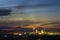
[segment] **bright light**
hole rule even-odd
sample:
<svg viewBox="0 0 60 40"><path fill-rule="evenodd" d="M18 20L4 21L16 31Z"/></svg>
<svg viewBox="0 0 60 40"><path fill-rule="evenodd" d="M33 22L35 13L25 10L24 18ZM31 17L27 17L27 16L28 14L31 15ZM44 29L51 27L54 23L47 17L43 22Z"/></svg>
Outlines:
<svg viewBox="0 0 60 40"><path fill-rule="evenodd" d="M48 33L48 35L54 35L54 33Z"/></svg>
<svg viewBox="0 0 60 40"><path fill-rule="evenodd" d="M40 35L43 33L38 33Z"/></svg>
<svg viewBox="0 0 60 40"><path fill-rule="evenodd" d="M38 33L38 30L36 30L36 33Z"/></svg>
<svg viewBox="0 0 60 40"><path fill-rule="evenodd" d="M22 35L20 32L19 35Z"/></svg>
<svg viewBox="0 0 60 40"><path fill-rule="evenodd" d="M41 33L44 33L44 30L41 30Z"/></svg>

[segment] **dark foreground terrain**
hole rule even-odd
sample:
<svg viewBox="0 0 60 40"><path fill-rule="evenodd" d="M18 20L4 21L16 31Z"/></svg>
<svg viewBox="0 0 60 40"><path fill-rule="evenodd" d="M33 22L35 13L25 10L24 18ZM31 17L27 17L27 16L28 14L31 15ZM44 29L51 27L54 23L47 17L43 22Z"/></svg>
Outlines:
<svg viewBox="0 0 60 40"><path fill-rule="evenodd" d="M60 40L60 35L32 35L34 34L30 35L18 35L6 34L0 34L0 40Z"/></svg>

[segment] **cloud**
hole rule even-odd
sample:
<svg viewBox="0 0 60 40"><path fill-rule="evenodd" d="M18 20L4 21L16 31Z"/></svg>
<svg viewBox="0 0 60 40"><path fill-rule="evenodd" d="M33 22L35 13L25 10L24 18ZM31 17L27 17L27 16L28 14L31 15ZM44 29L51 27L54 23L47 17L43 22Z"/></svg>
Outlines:
<svg viewBox="0 0 60 40"><path fill-rule="evenodd" d="M9 22L3 21L5 22L1 21L0 23L0 26L5 25L3 26L12 27L20 27L25 28L25 26L26 26L39 23L39 22L32 21L28 20L24 20L22 21L7 21Z"/></svg>
<svg viewBox="0 0 60 40"><path fill-rule="evenodd" d="M10 14L11 10L7 9L0 9L0 16L6 16Z"/></svg>
<svg viewBox="0 0 60 40"><path fill-rule="evenodd" d="M51 29L49 28L54 29L60 30L60 22L53 22L49 23L45 23L40 26L44 27L42 28Z"/></svg>
<svg viewBox="0 0 60 40"><path fill-rule="evenodd" d="M44 28L46 29L46 31L53 31L53 32L56 32L57 31L58 32L60 30L60 23L59 22L51 22L51 23L41 23L42 22L30 21L30 20L25 20L25 21L9 21L7 22L6 21L4 22L2 21L0 22L0 28L5 29L5 26L7 29L11 28L12 29L19 31L20 30L24 31L23 29L25 29L25 31L29 31L31 29L31 30L33 30L31 29L32 27L36 27L39 30L43 29ZM26 28L28 28L26 29ZM3 26L4 25L4 26ZM30 28L30 29L29 28Z"/></svg>
<svg viewBox="0 0 60 40"><path fill-rule="evenodd" d="M19 9L28 8L33 8L40 7L44 7L55 6L60 6L60 3L46 3L48 4L44 3L46 4L42 3L44 4L39 3L37 4L38 3L34 4L33 3L31 4L23 5L19 5L15 7ZM33 4L33 5L32 6L32 4Z"/></svg>

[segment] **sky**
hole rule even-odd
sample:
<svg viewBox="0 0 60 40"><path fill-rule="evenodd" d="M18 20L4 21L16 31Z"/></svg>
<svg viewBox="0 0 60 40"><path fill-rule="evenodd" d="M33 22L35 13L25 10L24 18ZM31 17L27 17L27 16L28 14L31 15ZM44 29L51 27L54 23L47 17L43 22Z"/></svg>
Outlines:
<svg viewBox="0 0 60 40"><path fill-rule="evenodd" d="M60 5L58 4L60 4L59 0L48 0L50 1L46 0L28 0L30 1L26 0L0 0L0 5L1 9L3 7L8 7L8 9L11 7L25 5L33 5L40 4L40 6L38 7L33 8L35 7L33 7L21 9L15 8L11 8L12 12L9 14L11 15L5 16L4 17L2 20L6 20L7 17L10 21L10 19L15 20L19 19L17 20L33 20L42 21L47 20L48 21L53 20L51 21L56 20L60 20L59 18L60 16ZM46 7L46 5L47 5L47 6ZM23 14L22 15L22 13L23 13ZM18 15L18 16L17 17L17 15ZM28 18L28 16L29 16L29 17ZM21 17L21 18L20 19L20 17ZM17 18L17 19L16 19L16 18Z"/></svg>
<svg viewBox="0 0 60 40"><path fill-rule="evenodd" d="M53 26L55 26L55 24L57 24L60 25L60 0L0 0L0 11L2 12L0 13L0 21L22 21L22 20L25 21L25 20L31 20L32 21L42 22L40 23L41 24L41 23L50 23L51 26L51 23L53 23ZM5 13L3 13L4 12L7 11L6 14ZM59 26L60 29L60 26ZM5 9L5 10L4 9ZM7 10L8 10L8 11ZM2 14L1 13L2 13Z"/></svg>

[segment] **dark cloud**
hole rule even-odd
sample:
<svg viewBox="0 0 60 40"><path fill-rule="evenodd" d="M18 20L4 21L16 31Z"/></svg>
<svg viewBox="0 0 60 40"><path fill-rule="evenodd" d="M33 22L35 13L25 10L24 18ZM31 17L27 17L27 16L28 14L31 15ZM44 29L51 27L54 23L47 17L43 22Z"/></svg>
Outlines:
<svg viewBox="0 0 60 40"><path fill-rule="evenodd" d="M0 26L5 25L3 26L11 27L15 27L13 28L17 27L20 27L25 28L27 26L34 24L40 23L41 22L37 22L28 20L23 20L25 21L7 21L9 22L6 21L2 22L1 20L0 22ZM21 25L22 25L22 26L21 27Z"/></svg>
<svg viewBox="0 0 60 40"><path fill-rule="evenodd" d="M50 31L55 32L60 32L60 28L49 28L45 30L49 32L49 31L52 32Z"/></svg>
<svg viewBox="0 0 60 40"><path fill-rule="evenodd" d="M60 24L60 22L52 22L49 24Z"/></svg>
<svg viewBox="0 0 60 40"><path fill-rule="evenodd" d="M11 10L7 9L0 9L0 16L6 16L10 14Z"/></svg>
<svg viewBox="0 0 60 40"><path fill-rule="evenodd" d="M0 30L8 29L12 29L12 27L2 26L0 26Z"/></svg>
<svg viewBox="0 0 60 40"><path fill-rule="evenodd" d="M46 4L35 4L31 5L33 4L29 5L19 5L14 8L20 9L29 8L41 7L45 7L54 6L60 6L60 3L46 3L48 4L44 3Z"/></svg>

